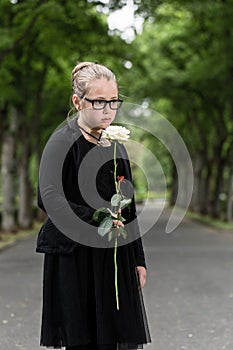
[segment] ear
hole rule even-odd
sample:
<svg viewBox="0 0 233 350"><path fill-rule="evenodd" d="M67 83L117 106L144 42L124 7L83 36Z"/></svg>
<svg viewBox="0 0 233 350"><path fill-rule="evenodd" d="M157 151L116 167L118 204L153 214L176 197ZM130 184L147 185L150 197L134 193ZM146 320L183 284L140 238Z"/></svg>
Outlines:
<svg viewBox="0 0 233 350"><path fill-rule="evenodd" d="M79 111L83 108L81 108L81 103L80 99L77 94L73 94L72 97L72 101L75 108Z"/></svg>

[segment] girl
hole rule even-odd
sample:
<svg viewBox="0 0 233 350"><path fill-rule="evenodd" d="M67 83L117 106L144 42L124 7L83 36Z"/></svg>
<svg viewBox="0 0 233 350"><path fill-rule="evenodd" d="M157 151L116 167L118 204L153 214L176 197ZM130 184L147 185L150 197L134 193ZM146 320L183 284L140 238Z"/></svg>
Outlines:
<svg viewBox="0 0 233 350"><path fill-rule="evenodd" d="M78 114L53 134L45 148L40 168L38 199L38 206L47 213L49 217L39 232L36 251L44 254L43 303L41 337L41 346L56 348L64 347L68 350L130 350L143 349L143 344L150 342L150 338L141 291L146 281L146 264L141 240L138 236L138 228L135 222L135 206L133 198L130 208L122 209L122 216L127 219L124 223L118 219L112 221L114 226L127 228L127 224L131 225L128 233L135 236L135 240L119 246L117 251L118 281L120 308L116 307L114 276L113 248L104 246L104 239L97 235L97 223L92 219L95 209L101 207L103 202L109 201L115 192L115 185L113 177L113 147L112 143L106 145L101 138L102 131L112 123L122 103L118 96L118 86L114 74L105 66L90 62L78 63L72 72L72 85L73 89L72 102ZM123 145L117 143L117 174L128 181L132 181L129 162ZM90 176L96 173L96 191L92 189ZM77 225L71 224L74 215L79 220ZM89 204L96 200L96 206ZM80 172L85 175L80 179Z"/></svg>

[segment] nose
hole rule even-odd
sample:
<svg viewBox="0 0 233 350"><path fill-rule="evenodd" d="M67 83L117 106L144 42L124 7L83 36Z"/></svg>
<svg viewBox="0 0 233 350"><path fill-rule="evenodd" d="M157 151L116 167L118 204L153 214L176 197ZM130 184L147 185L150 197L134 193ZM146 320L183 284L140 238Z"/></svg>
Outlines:
<svg viewBox="0 0 233 350"><path fill-rule="evenodd" d="M103 110L103 113L108 114L110 112L110 108L109 103L107 103Z"/></svg>

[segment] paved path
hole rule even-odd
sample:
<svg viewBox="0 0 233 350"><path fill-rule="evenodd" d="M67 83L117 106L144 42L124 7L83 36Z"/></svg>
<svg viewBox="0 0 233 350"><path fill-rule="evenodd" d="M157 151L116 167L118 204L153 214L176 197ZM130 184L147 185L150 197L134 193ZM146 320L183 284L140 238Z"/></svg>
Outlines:
<svg viewBox="0 0 233 350"><path fill-rule="evenodd" d="M144 292L145 302L148 314L153 344L147 347L148 350L212 350L233 349L233 233L220 233L215 230L185 219L175 232L169 235L164 234L164 229L167 218L167 213L162 215L158 223L144 238L144 242L148 265L148 281ZM34 253L35 237L22 241L0 253L0 350L39 350L39 337L41 310L41 295L42 255ZM146 220L151 220L152 216L148 211Z"/></svg>
<svg viewBox="0 0 233 350"><path fill-rule="evenodd" d="M233 349L233 233L225 233L185 219L175 232L169 235L164 234L164 228L167 221L166 214L159 221L155 228L147 234L144 241L149 265L148 283L145 292L145 296L153 339L153 345L148 347L148 350L212 350Z"/></svg>
<svg viewBox="0 0 233 350"><path fill-rule="evenodd" d="M0 253L0 350L36 350L43 349L38 346L39 340L39 329L41 301L41 285L42 255L35 253L35 237L16 243L16 245L7 249Z"/></svg>

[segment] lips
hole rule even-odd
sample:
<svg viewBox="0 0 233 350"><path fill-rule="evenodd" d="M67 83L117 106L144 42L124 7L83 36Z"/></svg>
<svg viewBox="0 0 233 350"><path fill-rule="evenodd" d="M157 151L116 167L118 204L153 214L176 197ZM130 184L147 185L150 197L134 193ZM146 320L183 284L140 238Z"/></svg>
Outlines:
<svg viewBox="0 0 233 350"><path fill-rule="evenodd" d="M101 122L106 123L110 123L111 122L111 118L103 118L102 120L101 118Z"/></svg>

